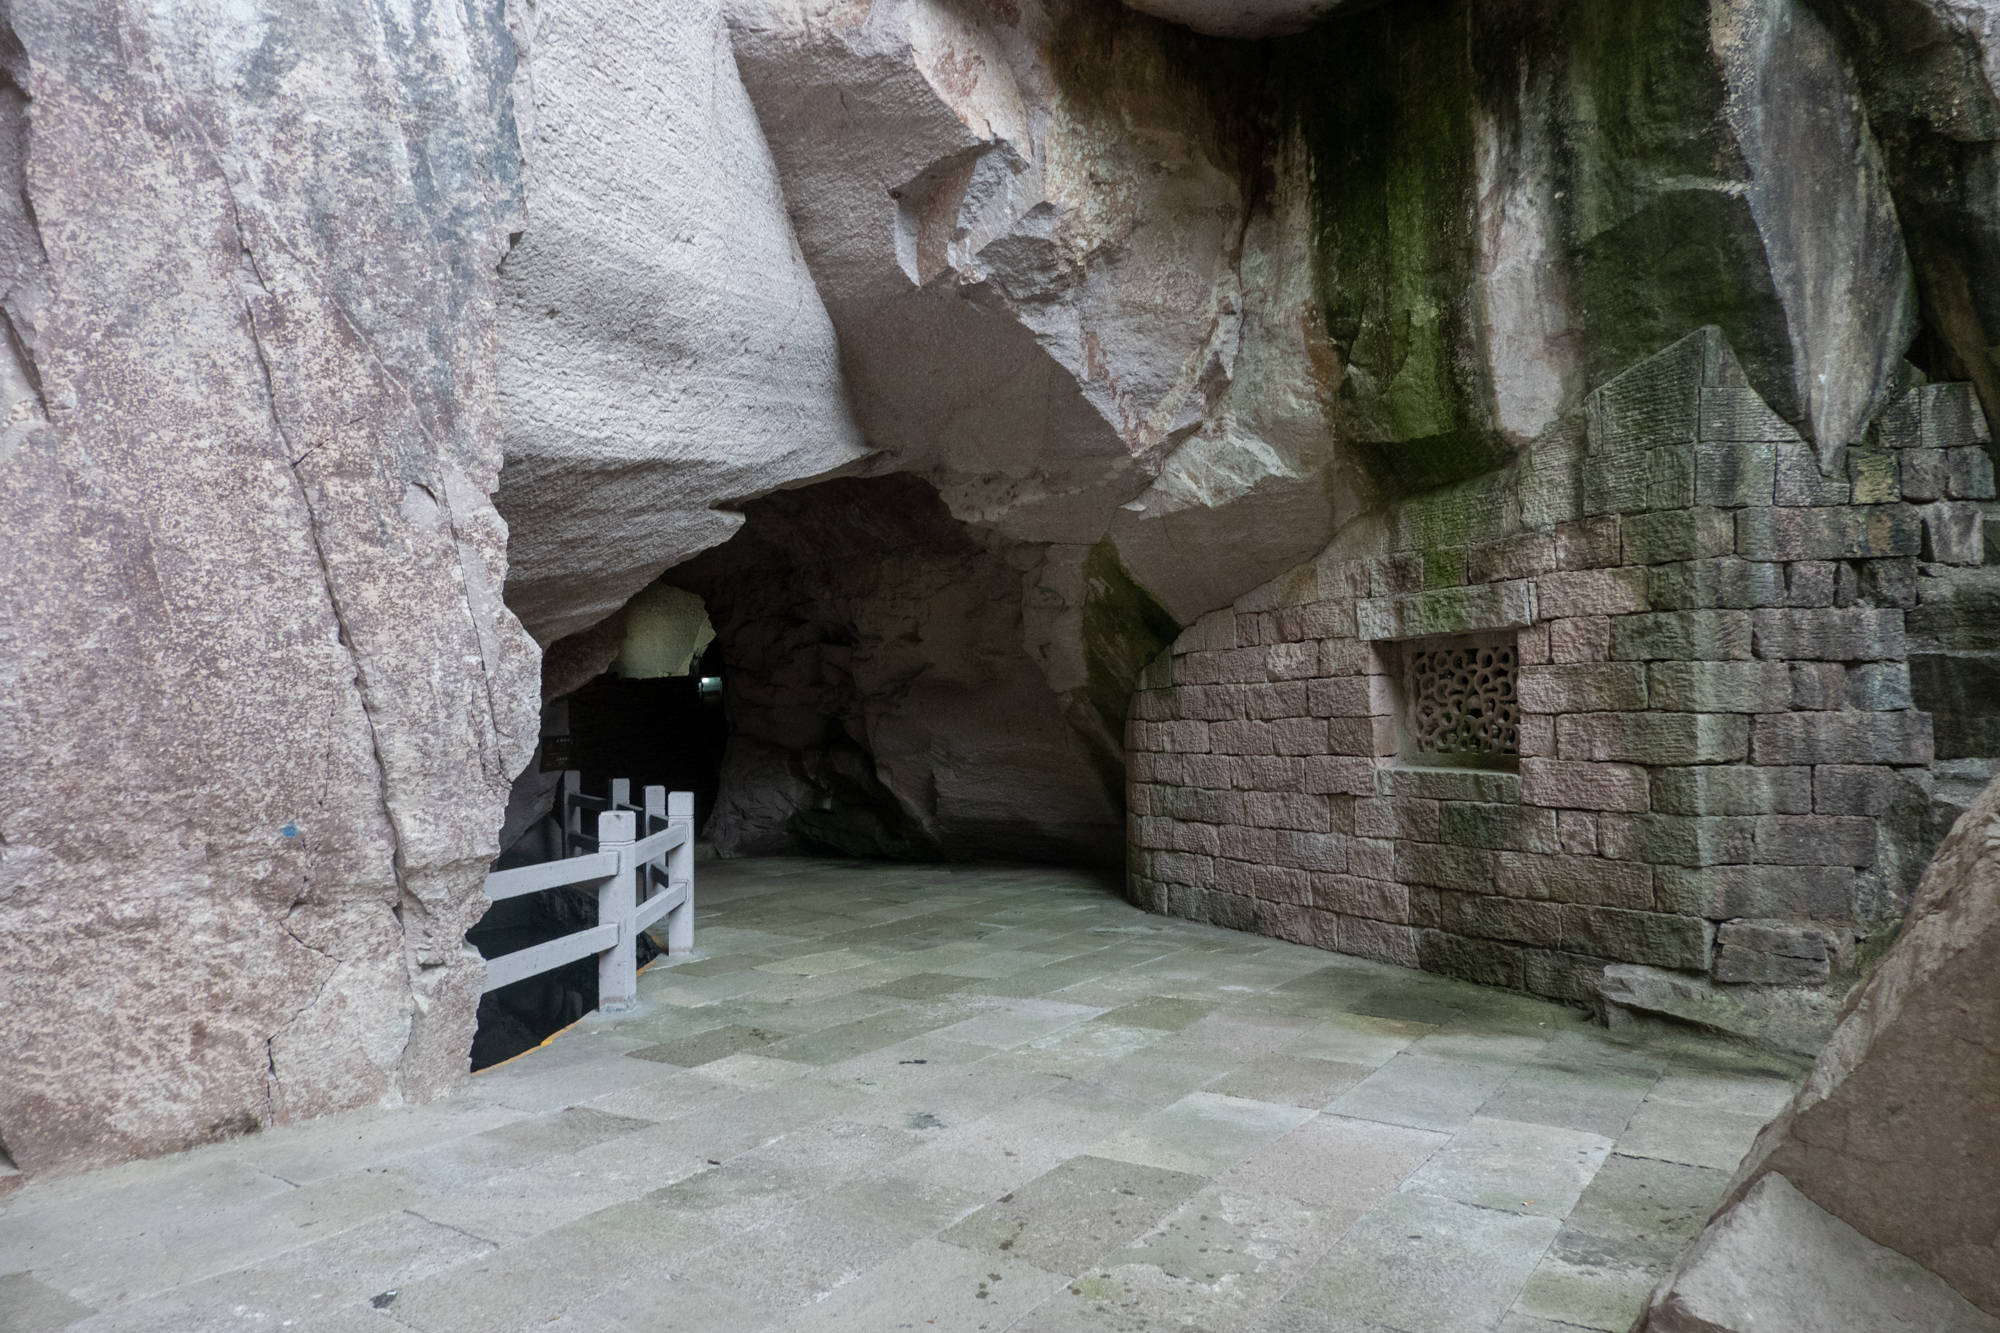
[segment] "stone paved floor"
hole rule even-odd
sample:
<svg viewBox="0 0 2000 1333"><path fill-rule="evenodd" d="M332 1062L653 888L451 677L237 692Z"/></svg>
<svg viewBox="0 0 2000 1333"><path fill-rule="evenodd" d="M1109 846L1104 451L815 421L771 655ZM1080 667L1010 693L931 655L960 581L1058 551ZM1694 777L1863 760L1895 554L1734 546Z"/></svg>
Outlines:
<svg viewBox="0 0 2000 1333"><path fill-rule="evenodd" d="M702 864L698 955L645 973L638 1014L588 1021L440 1105L350 1115L20 1190L0 1204L0 1329L451 1331L761 1330L1288 1331L1624 1330L1656 1275L1706 1216L1759 1125L1782 1105L1798 1072L1697 1042L1616 1042L1572 1012L1511 995L1138 912L1087 877L1059 872L771 861Z"/></svg>

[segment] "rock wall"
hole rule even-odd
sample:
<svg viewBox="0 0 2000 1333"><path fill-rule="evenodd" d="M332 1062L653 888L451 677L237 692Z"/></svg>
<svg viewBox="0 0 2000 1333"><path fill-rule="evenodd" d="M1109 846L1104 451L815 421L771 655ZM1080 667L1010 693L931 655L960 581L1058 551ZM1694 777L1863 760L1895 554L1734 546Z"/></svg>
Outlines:
<svg viewBox="0 0 2000 1333"><path fill-rule="evenodd" d="M1995 1090L2000 1083L2000 857L2000 784L1994 784L1958 821L1923 880L1902 935L1850 1003L1843 1021L1790 1108L1765 1129L1739 1171L1728 1200L1697 1244L1658 1289L1638 1327L1644 1333L1806 1327L1840 1330L1903 1327L1988 1333L2000 1327L2000 1159L1991 1151ZM1780 1265L1802 1269L1796 1284L1770 1280Z"/></svg>
<svg viewBox="0 0 2000 1333"><path fill-rule="evenodd" d="M929 859L997 858L1116 865L1123 855L1118 750L1101 717L1071 717L1021 643L1024 599L1047 552L978 533L953 519L935 492L914 477L833 481L753 502L737 537L674 572L676 583L703 595L723 650L724 698L731 729L718 804L702 832L724 855L806 853ZM1091 639L1102 673L1123 672L1125 687L1164 637L1143 625L1102 627Z"/></svg>
<svg viewBox="0 0 2000 1333"><path fill-rule="evenodd" d="M519 221L511 48L497 4L417 8L352 0L317 6L64 0L10 6L0 96L0 276L8 349L0 359L0 683L0 1148L30 1173L166 1150L346 1106L430 1096L463 1078L481 968L463 949L511 779L534 743L536 649L501 602L505 531L488 502L501 463L495 414L495 270Z"/></svg>
<svg viewBox="0 0 2000 1333"><path fill-rule="evenodd" d="M1953 590L1985 558L1983 502L1995 493L1983 419L1967 384L1918 386L1892 403L1865 444L1839 452L1834 476L1821 473L1815 450L1760 400L1716 329L1688 337L1594 392L1584 409L1496 474L1421 495L1347 531L1319 557L1198 622L1149 668L1129 723L1133 898L1162 911L1566 999L1595 1002L1607 963L1698 977L1711 995L1749 986L1825 986L1853 966L1858 944L1895 923L1930 849L1931 717L1912 707L1905 619ZM1410 653L1469 641L1512 655L1491 711L1506 721L1509 754L1420 753L1424 701Z"/></svg>
<svg viewBox="0 0 2000 1333"><path fill-rule="evenodd" d="M501 268L498 383L506 462L497 503L512 532L508 602L543 645L586 629L616 610L666 568L727 539L740 523L734 502L855 463L866 454L847 407L832 329L792 232L785 199L728 46L720 0L512 0L507 9L524 53L513 95L524 125L526 229Z"/></svg>

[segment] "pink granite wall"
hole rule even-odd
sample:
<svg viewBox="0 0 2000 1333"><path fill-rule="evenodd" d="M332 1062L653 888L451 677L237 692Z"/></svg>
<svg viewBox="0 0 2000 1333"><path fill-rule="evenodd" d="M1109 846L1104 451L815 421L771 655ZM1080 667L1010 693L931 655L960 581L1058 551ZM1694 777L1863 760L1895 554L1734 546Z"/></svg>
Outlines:
<svg viewBox="0 0 2000 1333"><path fill-rule="evenodd" d="M1930 844L1932 718L1911 706L1905 614L1984 556L1982 506L1994 493L1984 422L1967 385L1919 387L1888 407L1865 443L1837 452L1833 475L1745 383L1720 337L1705 330L1637 366L1593 394L1583 417L1488 477L1424 495L1350 527L1328 551L1193 626L1146 672L1128 727L1130 895L1159 911L1556 997L1590 999L1605 962L1639 963L1734 983L1818 984L1838 975L1860 941L1898 918ZM1518 644L1519 755L1515 772L1421 766L1398 759L1408 725L1398 716L1400 642L1465 632L1512 633Z"/></svg>

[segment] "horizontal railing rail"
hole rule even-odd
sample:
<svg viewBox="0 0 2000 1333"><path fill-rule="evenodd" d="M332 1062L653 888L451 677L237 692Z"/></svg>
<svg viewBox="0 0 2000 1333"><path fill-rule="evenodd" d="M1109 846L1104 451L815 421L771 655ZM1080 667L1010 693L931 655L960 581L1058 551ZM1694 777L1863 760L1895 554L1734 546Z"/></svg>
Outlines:
<svg viewBox="0 0 2000 1333"><path fill-rule="evenodd" d="M638 935L665 919L669 956L690 952L693 944L693 813L691 792L667 793L662 786L645 787L640 805L631 805L629 782L614 779L607 797L582 794L577 772L564 773L553 812L559 854L556 860L489 873L484 896L495 902L568 886L580 886L596 894L598 923L591 927L486 960L485 990L489 992L595 954L599 961L599 1008L610 1013L628 1009L636 1002ZM596 811L595 834L583 831L584 813Z"/></svg>

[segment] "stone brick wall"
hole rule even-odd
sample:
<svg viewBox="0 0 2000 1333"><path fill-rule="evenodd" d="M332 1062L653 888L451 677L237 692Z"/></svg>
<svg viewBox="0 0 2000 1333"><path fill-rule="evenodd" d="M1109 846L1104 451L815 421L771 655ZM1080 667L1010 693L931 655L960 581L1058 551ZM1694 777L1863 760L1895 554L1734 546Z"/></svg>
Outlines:
<svg viewBox="0 0 2000 1333"><path fill-rule="evenodd" d="M1353 525L1322 555L1192 626L1145 674L1128 721L1130 895L1150 909L1547 995L1589 1000L1606 962L1637 963L1732 983L1819 984L1837 975L1860 941L1896 919L1931 847L1932 718L1912 706L1904 614L1984 558L1982 504L1995 492L1984 421L1967 385L1918 386L1884 409L1866 442L1820 458L1748 385L1718 333L1694 334L1599 389L1578 420L1529 448L1504 471L1418 497ZM1518 645L1519 758L1514 772L1405 763L1398 710L1400 641L1509 630Z"/></svg>

